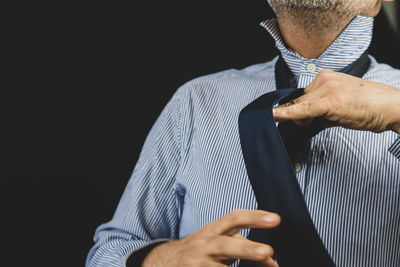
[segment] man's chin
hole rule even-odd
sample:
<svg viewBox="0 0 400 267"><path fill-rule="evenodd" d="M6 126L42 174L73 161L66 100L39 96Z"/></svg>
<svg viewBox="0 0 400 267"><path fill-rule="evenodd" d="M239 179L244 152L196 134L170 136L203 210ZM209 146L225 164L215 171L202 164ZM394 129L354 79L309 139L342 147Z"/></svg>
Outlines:
<svg viewBox="0 0 400 267"><path fill-rule="evenodd" d="M316 12L326 11L330 11L338 13L351 13L360 14L367 6L371 5L377 1L375 0L268 0L269 5L270 5L276 13L279 10L299 9L304 10L313 10Z"/></svg>

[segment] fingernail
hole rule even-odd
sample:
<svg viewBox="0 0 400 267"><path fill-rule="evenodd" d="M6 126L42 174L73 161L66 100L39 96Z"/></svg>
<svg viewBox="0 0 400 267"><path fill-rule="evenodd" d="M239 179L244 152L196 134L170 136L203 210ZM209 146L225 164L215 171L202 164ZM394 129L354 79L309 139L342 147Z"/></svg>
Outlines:
<svg viewBox="0 0 400 267"><path fill-rule="evenodd" d="M269 250L265 247L257 247L254 251L256 252L254 253L261 255L265 255L268 251Z"/></svg>

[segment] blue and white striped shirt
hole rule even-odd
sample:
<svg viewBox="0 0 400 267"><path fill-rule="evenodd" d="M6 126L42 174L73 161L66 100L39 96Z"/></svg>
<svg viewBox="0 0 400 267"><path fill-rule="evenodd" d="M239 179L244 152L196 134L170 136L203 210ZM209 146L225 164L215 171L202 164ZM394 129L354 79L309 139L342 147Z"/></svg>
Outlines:
<svg viewBox="0 0 400 267"><path fill-rule="evenodd" d="M235 209L257 209L257 204L245 169L238 133L238 115L243 108L262 94L276 90L274 72L275 59L269 62L254 65L241 70L232 69L192 80L178 89L157 120L147 138L134 171L111 221L99 226L95 235L95 244L87 258L87 266L124 266L127 258L133 251L152 242L182 238ZM400 266L400 136L393 132L376 133L352 130L336 127L323 130L310 141L309 150L296 165L297 177L312 219L322 240L337 266L394 266ZM306 87L321 69L341 70L360 56L369 46L372 34L373 19L357 16L346 28L331 46L317 59L306 59L285 47L278 33L275 18L262 23L276 40L276 44L298 81L298 87ZM371 56L371 66L363 79L384 83L400 89L400 71L384 64L380 64ZM241 229L240 234L247 236L249 229ZM237 266L237 261L231 266Z"/></svg>

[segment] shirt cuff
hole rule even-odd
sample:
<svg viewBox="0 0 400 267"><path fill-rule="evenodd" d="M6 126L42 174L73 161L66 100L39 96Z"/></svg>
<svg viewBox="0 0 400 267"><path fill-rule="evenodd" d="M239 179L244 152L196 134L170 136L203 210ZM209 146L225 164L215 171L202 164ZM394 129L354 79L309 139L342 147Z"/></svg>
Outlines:
<svg viewBox="0 0 400 267"><path fill-rule="evenodd" d="M145 245L138 248L133 251L127 258L125 264L126 267L134 267L141 266L142 263L145 258L151 250L157 246L167 242L172 241L171 239L158 239L150 242Z"/></svg>
<svg viewBox="0 0 400 267"><path fill-rule="evenodd" d="M400 136L391 146L389 149L389 152L393 154L394 156L400 160Z"/></svg>

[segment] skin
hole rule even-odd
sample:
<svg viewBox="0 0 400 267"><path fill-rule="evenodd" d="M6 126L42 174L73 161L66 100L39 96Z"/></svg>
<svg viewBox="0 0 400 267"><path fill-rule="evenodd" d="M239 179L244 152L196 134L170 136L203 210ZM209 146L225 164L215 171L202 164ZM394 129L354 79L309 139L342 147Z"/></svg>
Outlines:
<svg viewBox="0 0 400 267"><path fill-rule="evenodd" d="M381 7L381 1L373 0L302 0L267 0L277 16L280 33L286 45L304 57L309 59L319 57L338 36L351 20L358 14L365 16L373 16L377 15ZM292 2L297 3L295 8L287 7L288 3ZM306 3L318 2L314 4L308 4L311 8L302 8ZM328 3L332 3L330 8Z"/></svg>
<svg viewBox="0 0 400 267"><path fill-rule="evenodd" d="M325 70L320 72L314 80L305 90L305 94L287 104L281 106L274 109L274 116L276 121L281 121L292 120L299 125L308 125L315 117L324 117L326 120L326 127L340 126L351 129L371 131L378 133L390 130L400 134L400 90L384 84L368 81L345 74Z"/></svg>
<svg viewBox="0 0 400 267"><path fill-rule="evenodd" d="M390 130L400 133L400 90L391 87L386 85L353 77L345 74L325 70L320 72L314 80L305 90L305 94L292 102L274 109L274 116L277 121L294 120L297 124L306 125L314 118L323 116L326 120L326 127L337 126L342 126L347 128L379 132ZM238 234L239 230L245 228L262 228L266 229L277 227L280 223L279 215L265 211L257 210L235 210L220 219L209 224L187 237L162 244L151 250L144 260L142 267L201 267L228 266L237 259L244 259L256 262L261 266L276 267L277 263L273 259L273 248L268 245L251 241ZM306 58L315 58L322 54L336 38L355 15L374 16L378 13L381 6L381 0L331 0L335 1L353 1L354 10L348 6L341 11L318 10L313 13L308 10L298 9L294 12L272 6L277 15L279 28L286 45ZM304 18L304 14L312 15L313 23L309 24ZM332 27L326 30L327 20ZM307 2L307 0L287 0L297 1ZM268 0L270 2L286 0Z"/></svg>
<svg viewBox="0 0 400 267"><path fill-rule="evenodd" d="M366 80L340 73L325 70L320 72L311 84L305 89L305 93L302 97L274 109L274 117L276 121L284 121L291 120L300 125L308 125L314 118L323 117L327 120L326 127L339 126L351 129L377 132L392 131L400 134L400 90L387 85ZM303 29L307 26L300 24L289 14L278 14L278 23L281 34L287 45L305 58L315 58L321 55L337 37L345 26L338 24L339 30L332 30L326 33L322 32L316 32L310 35L310 29ZM375 1L367 0L367 5L356 13L366 16L374 16L378 14L382 1ZM353 18L346 17L341 19L347 23Z"/></svg>
<svg viewBox="0 0 400 267"><path fill-rule="evenodd" d="M216 267L227 266L232 263L237 259L244 259L258 262L260 267L276 267L278 266L272 258L273 254L273 248L266 244L250 241L238 234L238 231L243 228L262 228L266 229L278 226L280 222L280 217L276 214L259 210L235 210L222 218L207 225L196 232L182 239L169 242L156 247L146 257L142 265L144 267Z"/></svg>

